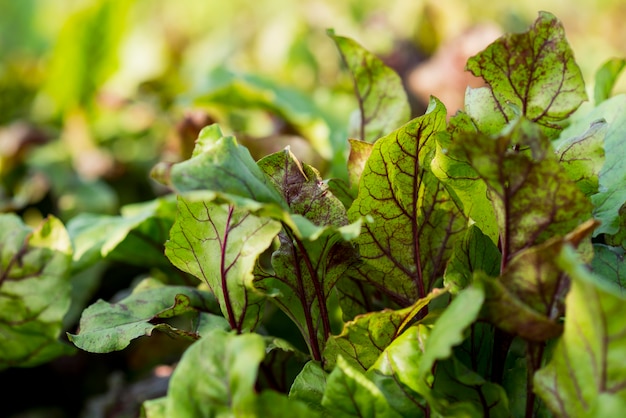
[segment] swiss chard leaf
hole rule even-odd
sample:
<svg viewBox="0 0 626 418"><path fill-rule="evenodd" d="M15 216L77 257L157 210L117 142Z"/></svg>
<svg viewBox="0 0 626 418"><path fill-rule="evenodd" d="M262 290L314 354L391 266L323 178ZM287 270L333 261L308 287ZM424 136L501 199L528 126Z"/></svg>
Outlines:
<svg viewBox="0 0 626 418"><path fill-rule="evenodd" d="M229 416L247 404L255 395L254 387L257 377L259 365L265 354L265 343L260 335L252 333L237 335L220 330L214 330L195 343L186 350L171 378L167 398L167 416L186 418L202 416Z"/></svg>
<svg viewBox="0 0 626 418"><path fill-rule="evenodd" d="M331 292L337 281L356 260L356 254L349 240L356 238L359 232L359 222L349 225L345 208L341 202L330 193L316 171L308 165L302 165L290 152L286 151L271 155L259 161L259 165L281 192L301 230L307 229L303 225L310 225L319 232L306 234L309 238L304 240L287 227L279 234L280 246L274 253L272 259L273 271L268 271L259 266L256 273L255 287L272 296L272 300L297 324L309 346L313 359L320 360L324 344L331 333L328 301Z"/></svg>
<svg viewBox="0 0 626 418"><path fill-rule="evenodd" d="M332 411L332 416L340 418L355 417L366 417L399 418L400 416L389 404L380 389L361 372L351 366L340 356L337 360L337 365L328 378L325 392L321 403L328 411Z"/></svg>
<svg viewBox="0 0 626 418"><path fill-rule="evenodd" d="M358 103L358 121L351 129L349 133L350 137L371 143L392 131L409 120L410 116L410 106L401 79L398 74L388 67L376 56L363 48L356 42L348 38L336 35L331 30L328 35L333 39L339 50L341 56L352 76Z"/></svg>
<svg viewBox="0 0 626 418"><path fill-rule="evenodd" d="M613 247L602 244L594 244L594 257L591 263L591 267L594 273L608 282L617 285L617 286L623 296L626 286L626 265L624 256L625 252L623 248L619 247Z"/></svg>
<svg viewBox="0 0 626 418"><path fill-rule="evenodd" d="M0 369L11 367L30 367L47 362L61 355L71 353L71 347L63 343L59 339L63 326L63 319L70 306L71 291L70 272L72 249L68 234L61 222L57 218L50 216L34 230L24 225L17 216L10 214L0 215Z"/></svg>
<svg viewBox="0 0 626 418"><path fill-rule="evenodd" d="M626 354L625 300L612 289L594 277L578 259L572 247L565 247L558 259L560 265L572 279L572 286L566 300L565 331L553 354L552 359L548 365L536 373L534 379L535 390L543 399L554 413L559 416L619 416L626 405L626 366L623 359Z"/></svg>
<svg viewBox="0 0 626 418"><path fill-rule="evenodd" d="M322 401L326 387L328 375L322 368L319 363L312 361L308 361L296 378L289 392L289 397L299 400L307 404L310 408L319 412L325 412Z"/></svg>
<svg viewBox="0 0 626 418"><path fill-rule="evenodd" d="M271 219L258 217L246 211L239 210L232 205L189 200L179 196L177 220L170 232L170 239L166 244L165 254L175 266L188 273L192 274L207 284L218 300L223 314L233 329L238 331L254 329L261 317L264 298L252 289L252 282L254 277L252 272L258 257L269 247L281 228L280 223Z"/></svg>
<svg viewBox="0 0 626 418"><path fill-rule="evenodd" d="M433 299L446 292L434 288L432 292L409 307L396 311L388 309L378 312L373 312L358 316L352 321L346 323L340 335L330 337L323 355L327 361L325 366L333 367L337 358L340 354L350 366L366 370L372 366L383 351L397 336L401 334L415 316Z"/></svg>
<svg viewBox="0 0 626 418"><path fill-rule="evenodd" d="M591 217L592 205L585 196L571 180L560 165L552 149L551 143L541 132L536 124L522 118L515 122L500 134L494 137L481 133L467 133L454 142L449 151L454 159L467 161L486 184L496 214L504 266L514 254L523 249L541 243L554 236L566 234L580 224Z"/></svg>
<svg viewBox="0 0 626 418"><path fill-rule="evenodd" d="M567 41L563 27L560 21L550 13L540 12L536 21L526 32L506 35L498 39L483 51L468 60L466 68L476 76L482 77L490 87L481 89L480 94L470 94L466 99L467 112L481 125L481 130L493 133L498 132L505 125L521 115L539 124L546 135L551 138L556 137L561 129L559 123L573 113L587 97L581 72L574 59L574 55ZM489 124L483 123L488 118Z"/></svg>
<svg viewBox="0 0 626 418"><path fill-rule="evenodd" d="M426 296L444 272L445 265L451 254L454 242L465 229L466 219L447 189L430 170L430 164L435 152L435 134L445 128L446 109L437 99L433 99L427 113L377 141L361 177L358 196L348 213L351 219L366 217L374 221L365 224L357 243L364 264L362 268L365 279L402 306L408 306L417 300Z"/></svg>
<svg viewBox="0 0 626 418"><path fill-rule="evenodd" d="M165 286L155 280L145 279L134 289L132 294L117 303L110 303L100 300L90 306L84 311L79 324L78 334L68 334L69 339L78 347L86 351L98 353L104 353L125 349L133 339L150 334L155 330L194 340L200 338L201 334L213 328L228 328L227 322L221 317L213 315L206 316L208 312L215 313L220 311L213 295L193 288L180 286ZM195 329L185 329L177 328L163 321L189 312L196 314Z"/></svg>

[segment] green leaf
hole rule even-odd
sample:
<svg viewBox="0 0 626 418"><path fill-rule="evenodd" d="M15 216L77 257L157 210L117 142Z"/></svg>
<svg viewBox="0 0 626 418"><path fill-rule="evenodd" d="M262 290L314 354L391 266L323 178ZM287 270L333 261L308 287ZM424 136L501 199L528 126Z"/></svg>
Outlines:
<svg viewBox="0 0 626 418"><path fill-rule="evenodd" d="M609 98L617 80L624 68L626 68L626 59L622 58L611 58L604 63L597 72L595 76L594 95L594 101L596 106Z"/></svg>
<svg viewBox="0 0 626 418"><path fill-rule="evenodd" d="M569 178L576 183L578 187L586 196L590 196L598 192L600 172L604 164L604 141L608 128L607 123L603 120L593 122L586 132L578 136L566 138L562 136L558 140L553 143L559 161L561 165L565 170Z"/></svg>
<svg viewBox="0 0 626 418"><path fill-rule="evenodd" d="M210 191L241 205L250 204L259 209L258 203L274 205L280 208L286 209L286 204L253 159L246 148L238 144L233 136L223 136L222 132L218 125L211 125L200 132L192 157L188 160L168 166L162 165L155 167L152 174L154 178L172 187L179 193L197 190L205 190Z"/></svg>
<svg viewBox="0 0 626 418"><path fill-rule="evenodd" d="M446 110L442 103L434 98L427 113L377 141L361 177L358 196L347 214L353 220L365 217L373 220L364 225L363 232L357 240L361 257L365 264L362 277L402 306L408 306L427 295L444 272L446 262L451 255L454 242L466 227L466 219L445 187L430 170L430 164L435 152L435 134L445 128Z"/></svg>
<svg viewBox="0 0 626 418"><path fill-rule="evenodd" d="M364 371L370 368L376 361L385 348L399 335L419 312L423 308L435 298L446 292L439 289L434 289L424 298L420 299L411 306L400 310L392 310L388 309L378 312L372 312L358 316L352 321L345 323L341 334L331 337L327 343L324 355L326 362L325 367L332 368L336 360L340 355L351 366Z"/></svg>
<svg viewBox="0 0 626 418"><path fill-rule="evenodd" d="M606 411L607 415L620 414L626 404L626 366L623 359L626 354L626 325L624 321L626 314L626 300L618 294L610 286L604 285L590 273L579 260L573 248L565 247L558 259L559 265L565 270L572 280L571 289L567 296L566 303L565 331L555 350L550 363L534 375L534 389L557 416L595 416L600 411Z"/></svg>
<svg viewBox="0 0 626 418"><path fill-rule="evenodd" d="M274 391L267 390L262 392L257 396L253 398L248 398L247 402L236 406L234 409L234 416L244 417L282 418L288 416L307 418L311 418L320 417L320 413L309 408L306 404Z"/></svg>
<svg viewBox="0 0 626 418"><path fill-rule="evenodd" d="M410 117L410 107L401 79L398 74L388 67L377 57L349 38L336 35L331 31L327 32L335 43L344 62L351 74L358 103L358 112L357 121L350 129L349 136L367 142L373 142L407 122Z"/></svg>
<svg viewBox="0 0 626 418"><path fill-rule="evenodd" d="M501 120L500 126L494 125L487 128L486 132L496 133L506 124L521 115L539 124L546 135L551 138L555 137L561 129L559 123L573 113L587 97L581 72L574 59L573 53L567 41L561 22L550 13L540 12L536 21L526 32L506 35L498 39L483 51L468 60L466 68L476 76L482 77L489 86L491 95L484 93L480 98L471 97L471 99L483 101L468 105L467 109L470 114L480 124L482 119L472 110L476 107L485 109L489 113L494 112Z"/></svg>
<svg viewBox="0 0 626 418"><path fill-rule="evenodd" d="M541 132L538 125L523 118L510 125L502 133L495 137L480 133L467 133L461 136L449 150L451 158L467 161L486 184L496 214L504 263L520 250L541 243L554 236L563 235L591 217L592 204L570 179L559 163L552 149L551 143Z"/></svg>
<svg viewBox="0 0 626 418"><path fill-rule="evenodd" d="M323 413L325 410L322 405L322 401L326 387L328 375L317 362L309 361L302 369L296 378L289 392L289 397L295 399L299 400L307 404L310 409Z"/></svg>
<svg viewBox="0 0 626 418"><path fill-rule="evenodd" d="M167 268L170 264L163 255L163 243L168 237L167 233L174 222L176 206L173 195L151 201L124 206L121 210L121 216L116 216L93 214L80 214L68 221L67 228L75 248L73 270L80 271L103 259L111 260L141 266L160 267Z"/></svg>
<svg viewBox="0 0 626 418"><path fill-rule="evenodd" d="M322 404L327 410L332 411L332 416L337 418L354 417L379 417L383 418L388 417L400 417L400 415L393 410L382 393L375 384L359 371L351 366L340 356L337 360L337 366L329 376L327 380L327 384L323 399Z"/></svg>
<svg viewBox="0 0 626 418"><path fill-rule="evenodd" d="M491 239L487 236L475 225L471 225L466 232L463 238L456 241L453 253L444 273L444 282L446 286L451 286L451 290L454 294L472 283L474 271L482 271L491 277L497 277L500 272L501 255L498 249Z"/></svg>
<svg viewBox="0 0 626 418"><path fill-rule="evenodd" d="M362 173L374 147L372 143L355 139L349 139L350 147L350 152L348 160L348 170L350 185L352 189L358 192L358 186Z"/></svg>
<svg viewBox="0 0 626 418"><path fill-rule="evenodd" d="M607 129L604 141L605 161L599 175L599 192L591 197L594 208L594 217L602 222L594 235L605 234L612 235L624 230L619 210L626 201L626 161L623 157L625 150L623 138L626 133L626 95L619 95L610 98L588 112L579 112L573 118L572 124L562 133L561 138L571 137L581 135L596 121L605 120L607 124Z"/></svg>
<svg viewBox="0 0 626 418"><path fill-rule="evenodd" d="M620 247L613 247L602 244L594 244L594 257L591 263L591 267L596 276L600 277L610 283L616 284L622 293L626 287L626 265L624 257L624 249Z"/></svg>
<svg viewBox="0 0 626 418"><path fill-rule="evenodd" d="M202 331L213 328L228 328L228 324L220 317L202 318L200 314L208 312L217 312L219 308L212 294L188 287L178 286L166 286L152 279L144 279L134 290L132 294L117 303L110 303L100 300L84 310L80 321L78 334L68 334L70 341L83 350L98 353L104 353L125 349L133 339L146 335L150 336L155 329L173 335L191 339L198 339ZM188 330L177 328L164 322L165 319L181 315L189 311L198 315L196 329Z"/></svg>
<svg viewBox="0 0 626 418"><path fill-rule="evenodd" d="M19 218L12 214L2 214L0 218L0 370L9 367L32 367L49 361L61 355L72 353L71 347L63 343L59 339L63 325L63 319L69 308L71 294L70 271L72 251L69 237L60 220L50 215L33 230L23 224Z"/></svg>
<svg viewBox="0 0 626 418"><path fill-rule="evenodd" d="M257 334L235 334L216 329L189 347L184 353L171 378L167 398L167 417L192 418L214 416L234 416L234 412L240 407L247 404L255 394L254 388L260 363L265 355L265 345L262 337Z"/></svg>
<svg viewBox="0 0 626 418"><path fill-rule="evenodd" d="M434 174L454 192L454 196L459 200L465 214L496 244L498 237L498 229L495 214L487 192L487 187L471 165L466 160L457 158L449 153L455 142L462 141L465 134L478 132L474 122L468 115L462 112L458 112L450 120L446 131L437 133L437 149L435 157L430 165Z"/></svg>
<svg viewBox="0 0 626 418"><path fill-rule="evenodd" d="M254 329L261 317L264 298L252 289L252 282L254 278L252 272L258 258L270 245L281 229L280 223L267 218L261 218L226 204L218 204L214 202L194 201L179 197L177 219L170 232L170 239L166 244L165 254L176 267L195 276L206 283L217 299L224 316L229 322L231 328L239 331Z"/></svg>

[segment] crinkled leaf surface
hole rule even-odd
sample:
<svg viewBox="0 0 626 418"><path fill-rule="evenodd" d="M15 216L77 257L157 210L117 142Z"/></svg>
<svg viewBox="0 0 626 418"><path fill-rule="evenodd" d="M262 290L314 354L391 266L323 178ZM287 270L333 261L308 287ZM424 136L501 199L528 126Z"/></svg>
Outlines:
<svg viewBox="0 0 626 418"><path fill-rule="evenodd" d="M591 217L592 204L571 180L560 165L549 141L541 132L537 125L523 118L510 125L502 134L495 137L480 133L468 133L455 142L449 151L454 158L467 161L486 184L496 214L502 251L505 264L517 251L541 243L556 235L564 235Z"/></svg>
<svg viewBox="0 0 626 418"><path fill-rule="evenodd" d="M259 365L265 354L265 343L260 335L252 333L238 335L220 330L214 330L188 348L183 355L171 378L167 398L167 417L189 418L219 416L234 416L234 410L250 401L251 397L255 396L254 386L256 381Z"/></svg>
<svg viewBox="0 0 626 418"><path fill-rule="evenodd" d="M602 119L591 124L588 130L581 135L568 138L561 137L553 143L560 165L564 168L570 179L576 183L579 188L586 196L590 196L598 192L599 182L599 176L604 163L604 139L608 128L607 123Z"/></svg>
<svg viewBox="0 0 626 418"><path fill-rule="evenodd" d="M433 299L446 292L439 289L434 289L424 298L420 299L411 306L400 310L392 310L388 309L378 312L373 312L358 316L352 321L346 322L340 335L330 337L324 352L324 357L327 362L325 366L329 368L333 366L338 356L342 356L347 363L351 366L364 371L370 368L376 361L385 348L400 334L417 314L423 308Z"/></svg>
<svg viewBox="0 0 626 418"><path fill-rule="evenodd" d="M454 191L454 195L460 200L464 212L495 244L498 239L498 229L494 211L487 192L487 187L471 165L466 160L450 154L449 150L455 142L462 141L462 135L468 133L477 133L477 128L474 121L465 113L459 112L450 119L447 129L437 134L437 149L435 157L430 165L434 174Z"/></svg>
<svg viewBox="0 0 626 418"><path fill-rule="evenodd" d="M626 159L622 157L626 152L626 142L623 140L626 134L626 95L619 95L610 98L588 112L577 112L572 118L572 124L562 133L561 138L577 136L582 134L595 122L599 120L605 120L607 124L607 131L604 139L605 161L599 176L599 192L591 197L594 207L594 217L602 222L594 234L598 235L602 233L611 235L616 234L620 231L626 231L624 219L619 212L626 201Z"/></svg>
<svg viewBox="0 0 626 418"><path fill-rule="evenodd" d="M17 366L30 367L47 362L60 355L71 353L71 348L59 340L63 324L63 319L70 306L71 291L70 270L72 251L69 237L62 223L52 215L46 219L34 230L24 225L17 216L10 214L0 215L0 369Z"/></svg>
<svg viewBox="0 0 626 418"><path fill-rule="evenodd" d="M261 218L227 204L219 204L215 202L195 201L179 197L176 222L170 232L170 238L166 245L165 254L175 266L205 282L217 298L224 316L235 330L251 329L255 327L261 316L264 298L252 289L253 269L260 254L266 250L281 229L280 223L269 218Z"/></svg>
<svg viewBox="0 0 626 418"><path fill-rule="evenodd" d="M609 287L603 284L591 274L577 258L573 248L567 246L559 257L559 263L572 280L571 289L567 296L566 303L565 331L553 354L552 359L548 365L535 374L534 383L535 390L543 399L557 416L620 416L626 403L626 364L623 360L626 355L626 300ZM596 415L600 411L604 411L604 415Z"/></svg>
<svg viewBox="0 0 626 418"><path fill-rule="evenodd" d="M446 188L429 169L436 147L435 134L445 128L446 110L442 103L434 98L427 113L377 141L361 177L358 196L349 211L350 219L369 217L374 221L364 224L363 231L357 241L361 257L368 268L363 277L402 306L409 306L418 299L426 296L443 273L455 240L460 236L466 225L466 219Z"/></svg>
<svg viewBox="0 0 626 418"><path fill-rule="evenodd" d="M159 321L189 312L206 313L220 311L213 295L193 288L180 286L165 286L154 280L146 279L136 287L131 295L116 303L110 303L100 300L85 309L81 318L78 334L68 334L69 339L78 347L88 352L103 353L120 350L127 347L133 339L146 335L150 335L155 329L170 334L193 339L199 338L199 332L206 330L198 324L204 324L208 328L228 328L228 324L223 318L214 316L210 319L198 317L196 329L190 330L175 328Z"/></svg>
<svg viewBox="0 0 626 418"><path fill-rule="evenodd" d="M274 253L272 259L273 271L264 271L260 266L257 270L255 286L264 292L273 296L272 300L297 324L309 346L314 359L320 360L323 346L330 333L330 317L327 304L331 292L337 281L355 261L356 254L351 244L347 241L358 237L360 221L349 225L345 208L341 202L330 193L327 186L312 167L300 163L288 150L273 154L259 161L259 165L281 192L296 222L305 221L319 232L306 235L309 239L301 238L285 227L279 235L280 247ZM300 231L305 230L299 222Z"/></svg>
<svg viewBox="0 0 626 418"><path fill-rule="evenodd" d="M558 135L560 128L558 124L576 110L587 97L581 72L574 59L573 53L567 41L561 22L550 13L540 12L536 21L525 33L503 35L483 51L469 59L466 68L476 76L482 77L489 86L489 95L483 94L467 107L468 112L480 123L481 119L473 109L478 107L501 118L501 125L494 124L486 130L493 133L498 131L507 123L522 115L539 124L547 135L552 138Z"/></svg>
<svg viewBox="0 0 626 418"><path fill-rule="evenodd" d="M477 271L482 271L491 277L496 277L500 274L501 255L497 247L489 237L482 233L482 231L474 224L468 228L463 238L458 240L455 244L453 254L446 268L444 276L444 284L451 287L451 292L457 292L471 284L473 279L473 273Z"/></svg>
<svg viewBox="0 0 626 418"><path fill-rule="evenodd" d="M352 76L358 103L358 115L357 122L351 128L348 136L367 142L373 142L407 122L410 117L410 108L405 90L399 75L383 63L380 59L351 39L336 35L330 31L329 35L334 41L338 48L342 58Z"/></svg>
<svg viewBox="0 0 626 418"><path fill-rule="evenodd" d="M368 417L395 418L400 416L389 404L383 394L374 383L367 378L362 372L352 367L340 356L337 360L337 365L328 378L325 392L321 404L330 412L333 417L341 418L352 417Z"/></svg>
<svg viewBox="0 0 626 418"><path fill-rule="evenodd" d="M626 59L622 58L611 58L604 63L597 72L595 77L594 92L594 103L597 105L606 100L611 96L611 92L618 78L626 66Z"/></svg>
<svg viewBox="0 0 626 418"><path fill-rule="evenodd" d="M176 206L173 196L169 196L144 203L129 205L122 208L120 216L115 216L96 214L80 214L68 221L67 228L75 248L73 270L82 270L102 259L109 259L141 266L166 267L170 264L163 256L163 244L168 236L168 232L174 221Z"/></svg>

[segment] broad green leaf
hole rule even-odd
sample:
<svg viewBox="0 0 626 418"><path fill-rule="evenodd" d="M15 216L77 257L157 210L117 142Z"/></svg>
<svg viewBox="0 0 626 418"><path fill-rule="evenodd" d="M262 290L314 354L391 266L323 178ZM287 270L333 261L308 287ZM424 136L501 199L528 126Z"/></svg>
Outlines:
<svg viewBox="0 0 626 418"><path fill-rule="evenodd" d="M328 378L325 392L321 403L335 418L357 417L376 417L385 418L400 417L400 415L391 408L385 397L375 384L366 377L363 373L352 367L340 356L337 360L337 365Z"/></svg>
<svg viewBox="0 0 626 418"><path fill-rule="evenodd" d="M250 201L275 205L281 208L286 208L286 204L253 159L247 149L237 143L235 138L231 136L223 136L222 132L218 125L211 125L201 131L197 140L192 157L188 160L168 166L157 166L153 171L153 176L160 181L173 187L175 191L179 193L197 190L207 190L224 196L243 206Z"/></svg>
<svg viewBox="0 0 626 418"><path fill-rule="evenodd" d="M622 58L611 58L604 63L597 72L595 76L594 95L594 101L596 106L611 97L611 92L619 76L626 66L626 59Z"/></svg>
<svg viewBox="0 0 626 418"><path fill-rule="evenodd" d="M165 254L176 267L195 276L206 283L216 297L224 316L229 322L232 329L240 331L254 329L261 317L264 298L252 289L252 282L254 278L252 272L258 258L270 245L281 229L280 223L271 219L257 217L246 211L239 210L231 205L189 200L179 197L177 219L170 232L170 238L166 245Z"/></svg>
<svg viewBox="0 0 626 418"><path fill-rule="evenodd" d="M121 216L116 216L93 214L80 214L68 221L67 228L75 248L73 269L80 271L94 264L101 259L113 260L140 266L161 267L166 267L170 264L163 255L163 243L167 238L167 234L174 221L176 205L172 195L148 202L124 206L121 210Z"/></svg>
<svg viewBox="0 0 626 418"><path fill-rule="evenodd" d="M15 214L0 215L0 370L9 367L32 367L49 361L61 355L72 353L71 347L59 340L62 330L64 317L69 309L71 293L70 270L72 251L70 239L61 221L50 215L33 230L25 225Z"/></svg>
<svg viewBox="0 0 626 418"><path fill-rule="evenodd" d="M356 260L354 248L348 241L357 237L360 229L360 221L349 225L344 205L330 193L316 171L310 166L301 164L289 151L273 154L261 160L259 165L281 192L302 235L309 238L301 238L287 227L279 235L280 246L272 258L273 271L264 271L260 266L257 270L255 286L266 294L273 296L272 300L297 324L308 345L315 360L320 360L324 344L331 332L328 302L331 292L337 281ZM310 225L313 232L307 230L306 225Z"/></svg>
<svg viewBox="0 0 626 418"><path fill-rule="evenodd" d="M605 234L612 235L623 229L619 210L626 201L626 161L623 157L626 148L623 139L626 134L626 95L618 95L604 101L588 112L578 112L573 116L571 125L562 132L561 138L565 138L583 135L593 123L599 120L605 120L607 124L607 129L604 140L605 161L599 176L599 192L591 197L594 208L594 217L602 222L594 235Z"/></svg>
<svg viewBox="0 0 626 418"><path fill-rule="evenodd" d="M167 404L167 397L162 397L160 398L152 399L144 401L141 406L140 418L167 418L166 412Z"/></svg>
<svg viewBox="0 0 626 418"><path fill-rule="evenodd" d="M330 337L323 355L326 361L325 367L332 368L339 355L351 366L364 371L370 368L376 361L385 348L401 333L415 316L433 299L443 294L446 290L434 289L424 298L420 299L409 307L399 310L392 310L388 309L378 312L373 312L358 316L352 321L346 322L340 335Z"/></svg>
<svg viewBox="0 0 626 418"><path fill-rule="evenodd" d="M476 271L482 271L491 277L496 277L500 274L501 255L498 249L491 239L487 236L474 224L468 228L463 238L456 241L453 253L444 273L444 282L446 286L451 286L451 291L455 293L471 284L473 279L473 273Z"/></svg>
<svg viewBox="0 0 626 418"><path fill-rule="evenodd" d="M235 416L235 410L248 403L255 394L254 386L256 381L259 365L265 354L265 343L260 335L252 333L238 335L220 330L214 330L192 345L184 353L171 378L167 398L167 417L191 418L219 416Z"/></svg>
<svg viewBox="0 0 626 418"><path fill-rule="evenodd" d="M320 412L325 411L322 405L322 401L326 387L328 375L317 362L309 361L303 368L296 378L289 392L289 397L295 399L299 400L305 403L313 410Z"/></svg>
<svg viewBox="0 0 626 418"><path fill-rule="evenodd" d="M350 152L348 160L348 170L350 185L352 189L358 192L358 184L366 164L372 152L374 146L372 143L355 139L349 139L350 147Z"/></svg>
<svg viewBox="0 0 626 418"><path fill-rule="evenodd" d="M176 336L197 340L209 328L229 328L224 319L213 315L209 318L203 318L202 313L217 312L219 308L212 294L188 287L178 286L166 286L152 279L145 279L134 289L132 294L117 303L110 303L100 300L84 310L79 325L78 334L68 334L70 341L83 350L98 353L104 353L125 349L133 339L146 335L150 336L155 329ZM174 327L162 321L189 312L198 314L195 329L187 330Z"/></svg>
<svg viewBox="0 0 626 418"><path fill-rule="evenodd" d="M371 143L388 134L399 126L404 124L410 119L410 108L407 96L401 79L398 74L388 67L377 57L351 39L336 35L330 30L329 35L333 40L338 48L340 54L352 77L358 104L358 110L357 123L352 126L349 133L350 137Z"/></svg>
<svg viewBox="0 0 626 418"><path fill-rule="evenodd" d="M586 132L579 136L567 138L560 137L559 140L553 143L560 164L564 168L570 179L576 183L579 188L586 196L590 196L598 192L599 182L599 176L604 163L604 140L608 127L605 121L601 120L593 123Z"/></svg>
<svg viewBox="0 0 626 418"><path fill-rule="evenodd" d="M548 365L534 375L534 387L556 416L620 416L626 403L626 364L623 360L626 355L626 300L609 286L603 284L591 274L579 260L573 248L565 247L558 259L560 265L572 279L571 289L567 296L566 303L565 331L553 354L552 359ZM600 411L606 412L606 415L595 415Z"/></svg>
<svg viewBox="0 0 626 418"><path fill-rule="evenodd" d="M543 242L556 235L563 235L591 217L592 204L570 179L559 163L552 149L551 143L541 132L538 125L523 118L510 125L500 134L494 137L481 133L464 134L449 150L451 157L468 162L487 186L497 219L504 264L518 251Z"/></svg>
<svg viewBox="0 0 626 418"><path fill-rule="evenodd" d="M469 59L466 68L476 76L482 77L489 86L491 95L484 94L479 100L485 101L468 106L468 111L476 107L485 109L489 113L495 111L504 123L489 128L486 132L496 133L507 123L522 115L541 126L544 133L551 138L556 137L561 129L559 123L573 113L587 97L581 72L574 59L573 53L567 41L562 24L556 17L546 12L540 12L536 21L526 32L506 35L498 39L483 51ZM470 115L480 124L481 120L471 111Z"/></svg>
<svg viewBox="0 0 626 418"><path fill-rule="evenodd" d="M434 174L454 191L454 195L460 200L464 212L480 229L485 234L496 244L498 238L498 229L494 210L488 195L486 184L480 180L479 176L471 165L466 160L457 158L449 153L455 142L462 141L462 134L477 133L477 128L471 118L466 113L458 112L450 120L446 131L437 134L437 149L435 157L430 165Z"/></svg>
<svg viewBox="0 0 626 418"><path fill-rule="evenodd" d="M613 247L602 244L594 244L594 257L591 263L591 267L596 276L600 277L606 281L615 284L619 288L622 295L626 286L626 265L624 257L624 249L620 247Z"/></svg>
<svg viewBox="0 0 626 418"><path fill-rule="evenodd" d="M312 418L321 417L320 413L310 408L304 403L286 396L284 394L269 390L265 390L253 398L248 398L244 403L236 405L234 409L234 416L238 417L281 418L291 416L301 418Z"/></svg>
<svg viewBox="0 0 626 418"><path fill-rule="evenodd" d="M429 169L436 147L435 134L445 128L446 110L442 103L434 98L427 113L377 141L361 177L358 196L348 212L350 219L371 218L372 222L364 224L363 231L357 241L361 257L367 268L365 279L402 306L409 306L417 300L426 296L443 274L446 262L451 255L454 242L464 231L467 221L446 188Z"/></svg>

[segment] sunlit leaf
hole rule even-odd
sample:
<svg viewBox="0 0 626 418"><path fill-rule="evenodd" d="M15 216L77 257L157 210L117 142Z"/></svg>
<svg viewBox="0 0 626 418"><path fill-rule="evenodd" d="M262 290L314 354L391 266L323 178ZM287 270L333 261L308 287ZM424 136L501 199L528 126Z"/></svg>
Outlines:
<svg viewBox="0 0 626 418"><path fill-rule="evenodd" d="M604 63L597 72L595 76L594 93L594 101L596 105L598 105L605 100L606 100L611 96L611 92L618 78L626 66L626 59L622 58L611 58Z"/></svg>
<svg viewBox="0 0 626 418"><path fill-rule="evenodd" d="M572 279L572 286L566 300L565 330L549 364L535 374L534 383L535 389L557 416L597 416L598 411L604 411L606 416L619 415L626 404L626 366L623 359L626 354L626 327L624 320L626 313L626 301L611 288L603 284L589 273L585 266L579 262L573 249L567 246L559 257L558 262Z"/></svg>
<svg viewBox="0 0 626 418"><path fill-rule="evenodd" d="M526 32L505 35L493 43L483 51L468 60L466 68L475 75L483 78L489 86L491 95L484 96L485 103L476 107L484 107L488 112L499 116L503 123L494 130L488 129L488 132L497 132L507 123L521 115L539 124L546 135L550 137L557 136L560 129L558 123L574 112L587 97L581 72L574 59L573 53L567 41L561 22L550 13L540 12L536 21ZM480 124L482 119L470 113ZM468 111L473 108L469 106Z"/></svg>
<svg viewBox="0 0 626 418"><path fill-rule="evenodd" d="M434 134L445 128L446 110L442 103L434 99L427 113L377 141L361 177L358 196L349 211L350 219L367 217L373 220L364 224L364 230L357 241L361 257L365 263L371 267L363 277L401 306L409 306L418 299L425 297L442 275L454 242L466 227L466 219L446 188L430 170L430 163L434 155L436 143Z"/></svg>
<svg viewBox="0 0 626 418"><path fill-rule="evenodd" d="M133 339L143 336L149 336L155 330L194 340L200 337L200 329L183 329L174 327L164 322L165 319L191 312L197 315L196 328L202 323L209 327L228 328L227 322L221 317L211 316L211 324L206 323L207 318L201 318L203 313L218 312L219 308L212 294L188 287L176 286L165 286L153 280L146 279L135 288L132 294L117 303L110 303L100 300L85 309L81 317L78 334L68 334L69 339L78 347L88 352L104 353L121 350L127 347Z"/></svg>
<svg viewBox="0 0 626 418"><path fill-rule="evenodd" d="M272 259L273 271L265 271L260 266L257 270L255 286L269 296L297 324L309 346L314 360L320 360L324 344L331 333L328 302L331 292L337 281L356 260L355 250L348 241L357 237L360 230L360 221L349 225L345 208L341 202L330 193L315 169L299 161L288 151L273 154L259 161L259 165L281 193L302 233L307 239L300 238L289 228L284 228L279 235L280 247L274 253ZM319 232L307 233L303 225L308 225Z"/></svg>
<svg viewBox="0 0 626 418"><path fill-rule="evenodd" d="M406 327L417 314L424 307L433 299L445 293L439 289L435 289L424 298L420 299L412 306L399 310L386 310L378 312L373 312L358 316L352 321L346 323L340 335L330 337L323 355L327 361L326 366L331 368L340 354L350 366L366 370L375 363L381 353Z"/></svg>
<svg viewBox="0 0 626 418"><path fill-rule="evenodd" d="M398 74L384 64L380 59L351 39L336 35L330 30L329 35L334 41L338 48L342 58L352 76L358 103L358 120L351 128L348 136L371 143L386 135L410 119L410 108L405 90Z"/></svg>
<svg viewBox="0 0 626 418"><path fill-rule="evenodd" d="M201 416L233 416L234 410L249 402L255 394L254 387L257 377L259 365L265 354L265 345L261 335L250 333L238 335L220 330L214 330L191 346L184 353L171 378L167 398L167 417L194 418Z"/></svg>
<svg viewBox="0 0 626 418"><path fill-rule="evenodd" d="M563 235L591 217L592 205L559 164L550 142L541 132L537 125L523 118L511 125L502 133L495 137L480 133L468 133L463 135L453 145L450 150L452 158L467 161L486 184L495 211L500 237L500 242L505 264L517 251L541 243L556 235Z"/></svg>
<svg viewBox="0 0 626 418"><path fill-rule="evenodd" d="M50 216L33 230L23 224L17 216L12 214L0 215L0 369L11 367L30 367L47 362L61 355L70 353L72 348L59 340L62 331L63 319L69 308L71 292L70 273L72 250L69 237L63 225L57 218Z"/></svg>
<svg viewBox="0 0 626 418"><path fill-rule="evenodd" d="M329 376L327 380L326 389L322 400L322 404L327 410L332 411L332 416L337 418L356 417L373 417L390 418L401 417L391 407L382 393L375 384L371 381L361 372L350 366L341 356L337 360L337 366Z"/></svg>
<svg viewBox="0 0 626 418"><path fill-rule="evenodd" d="M170 232L170 238L166 245L165 253L174 265L186 272L192 274L207 284L218 300L223 314L234 330L254 329L262 314L263 298L252 289L253 269L260 254L266 250L281 229L280 223L267 218L261 218L226 204L220 205L214 202L192 201L179 197L177 220Z"/></svg>

